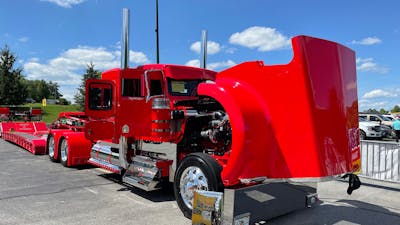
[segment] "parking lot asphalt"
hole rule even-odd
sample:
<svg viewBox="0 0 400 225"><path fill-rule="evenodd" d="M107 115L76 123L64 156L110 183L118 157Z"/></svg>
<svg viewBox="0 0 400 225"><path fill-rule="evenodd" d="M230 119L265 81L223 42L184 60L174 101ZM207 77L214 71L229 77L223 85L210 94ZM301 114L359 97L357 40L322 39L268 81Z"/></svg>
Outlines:
<svg viewBox="0 0 400 225"><path fill-rule="evenodd" d="M116 176L101 169L92 167L66 168L57 163L50 162L47 156L36 156L19 147L0 139L0 224L42 224L46 225L55 224L99 224L139 224L156 224L177 225L191 224L191 221L184 217L177 206L171 188L151 192L147 192L121 184ZM265 222L264 224L390 224L400 224L400 184L383 182L361 178L364 185L350 196L346 194L347 183L338 181L323 182L318 185L318 194L321 201L318 205L309 209L300 210Z"/></svg>

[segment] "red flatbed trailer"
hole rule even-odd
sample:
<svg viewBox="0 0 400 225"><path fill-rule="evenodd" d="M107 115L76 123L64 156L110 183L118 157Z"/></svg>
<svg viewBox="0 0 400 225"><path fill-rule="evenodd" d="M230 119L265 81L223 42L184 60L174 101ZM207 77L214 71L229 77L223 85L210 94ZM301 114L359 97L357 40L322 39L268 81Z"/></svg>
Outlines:
<svg viewBox="0 0 400 225"><path fill-rule="evenodd" d="M0 127L2 138L5 140L16 144L27 150L33 154L46 154L46 142L48 130L46 123L42 122L1 122Z"/></svg>

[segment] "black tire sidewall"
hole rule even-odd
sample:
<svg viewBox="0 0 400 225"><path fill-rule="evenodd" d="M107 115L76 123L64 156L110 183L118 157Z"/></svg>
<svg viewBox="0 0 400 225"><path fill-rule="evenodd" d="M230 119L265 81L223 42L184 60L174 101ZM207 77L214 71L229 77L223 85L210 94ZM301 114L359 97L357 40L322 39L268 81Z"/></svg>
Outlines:
<svg viewBox="0 0 400 225"><path fill-rule="evenodd" d="M198 167L203 173L206 176L208 184L208 191L222 191L222 184L220 176L220 173L222 169L220 165L210 156L206 154L202 153L193 153L184 158L180 164L176 172L174 182L174 192L177 203L179 207L183 213L186 218L191 218L192 214L192 209L188 208L181 197L180 190L180 181L184 170L189 167L192 166Z"/></svg>
<svg viewBox="0 0 400 225"><path fill-rule="evenodd" d="M361 140L365 140L366 138L366 133L362 130L360 130L360 138Z"/></svg>

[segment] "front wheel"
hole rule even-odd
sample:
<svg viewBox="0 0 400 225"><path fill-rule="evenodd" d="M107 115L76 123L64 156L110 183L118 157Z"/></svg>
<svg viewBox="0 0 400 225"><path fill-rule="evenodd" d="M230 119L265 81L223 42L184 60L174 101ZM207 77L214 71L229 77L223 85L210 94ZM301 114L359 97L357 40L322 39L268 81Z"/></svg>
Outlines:
<svg viewBox="0 0 400 225"><path fill-rule="evenodd" d="M60 144L59 151L59 155L60 161L63 166L68 167L68 143L67 139L63 138L62 137Z"/></svg>
<svg viewBox="0 0 400 225"><path fill-rule="evenodd" d="M192 214L194 194L196 190L215 191L223 191L223 186L220 175L222 168L215 159L207 154L201 153L193 153L184 158L180 164L176 172L174 180L174 192L177 203L179 207L183 213L186 218L191 218Z"/></svg>
<svg viewBox="0 0 400 225"><path fill-rule="evenodd" d="M366 133L362 130L360 130L360 140L365 140L366 138Z"/></svg>

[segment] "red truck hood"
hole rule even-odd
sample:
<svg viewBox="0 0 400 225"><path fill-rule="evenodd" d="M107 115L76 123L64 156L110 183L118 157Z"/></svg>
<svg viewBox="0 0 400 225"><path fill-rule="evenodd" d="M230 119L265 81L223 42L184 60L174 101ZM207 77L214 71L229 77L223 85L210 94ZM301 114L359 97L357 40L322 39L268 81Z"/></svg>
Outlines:
<svg viewBox="0 0 400 225"><path fill-rule="evenodd" d="M221 178L226 186L237 184L240 179L253 179L258 177L275 178L317 178L336 175L351 172L359 168L358 111L355 53L347 47L333 42L305 36L297 36L292 39L294 56L291 62L285 65L266 66L260 61L243 63L217 74L215 83L201 84L198 89L199 94L213 97L223 105L229 116L232 128L232 150L227 164L222 171Z"/></svg>

